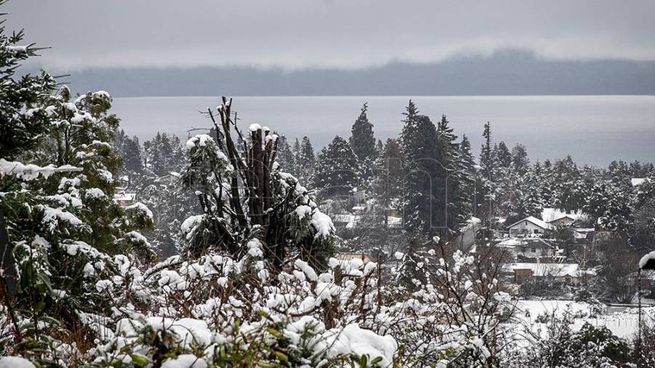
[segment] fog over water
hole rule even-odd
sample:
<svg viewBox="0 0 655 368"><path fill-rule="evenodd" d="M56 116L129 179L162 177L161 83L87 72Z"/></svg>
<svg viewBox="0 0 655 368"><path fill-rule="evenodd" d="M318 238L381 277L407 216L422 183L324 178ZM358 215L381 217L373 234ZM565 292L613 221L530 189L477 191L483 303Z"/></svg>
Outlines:
<svg viewBox="0 0 655 368"><path fill-rule="evenodd" d="M430 116L435 123L446 113L458 137L465 133L471 141L476 155L479 151L483 126L486 121L491 121L494 141L504 140L509 146L519 143L526 145L532 160L561 158L570 153L578 163L604 165L613 160L626 160L655 161L655 96L462 96L444 97L412 97L421 113ZM402 113L410 97L234 97L233 110L238 112L239 126L244 130L252 123L259 123L285 135L291 140L308 135L317 150L327 144L336 135L349 136L351 126L357 117L363 103L368 102L368 115L378 139L397 137L402 127ZM121 127L130 135L135 135L142 139L151 138L158 130L173 133L185 139L190 128L210 128L211 122L200 112L219 104L219 97L139 97L114 99L114 111L122 120Z"/></svg>

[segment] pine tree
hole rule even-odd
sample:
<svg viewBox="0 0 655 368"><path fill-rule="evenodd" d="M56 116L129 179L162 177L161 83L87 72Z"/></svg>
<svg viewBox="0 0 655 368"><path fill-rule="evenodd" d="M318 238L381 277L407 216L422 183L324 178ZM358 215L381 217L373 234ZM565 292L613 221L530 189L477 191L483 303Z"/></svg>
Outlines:
<svg viewBox="0 0 655 368"><path fill-rule="evenodd" d="M440 164L436 167L438 175L437 182L442 183L436 186L437 190L435 196L439 204L439 211L445 215L440 221L440 226L445 227L453 233L458 232L462 225L465 224L470 214L470 205L465 188L472 180L470 172L465 172L462 166L462 159L460 155L459 146L456 142L457 137L454 133L446 116L444 114L437 125L437 160Z"/></svg>
<svg viewBox="0 0 655 368"><path fill-rule="evenodd" d="M372 168L376 155L375 139L373 131L373 125L368 121L367 114L367 103L364 103L359 116L353 125L351 130L352 134L349 141L353 151L358 159L361 172L362 180L366 181L372 174Z"/></svg>
<svg viewBox="0 0 655 368"><path fill-rule="evenodd" d="M403 149L407 162L405 169L405 186L403 202L403 222L406 228L416 234L421 233L425 236L429 236L437 231L439 224L439 219L443 219L443 212L439 212L438 201L443 201L443 198L435 198L436 186L444 184L437 182L439 175L439 167L441 163L436 160L437 154L438 137L436 128L427 116L417 115L418 111L410 99L405 116L401 137L403 144Z"/></svg>
<svg viewBox="0 0 655 368"><path fill-rule="evenodd" d="M332 142L320 152L313 178L314 187L318 189L321 197L343 196L351 194L353 189L357 187L360 178L358 160L351 147L346 140L337 135Z"/></svg>
<svg viewBox="0 0 655 368"><path fill-rule="evenodd" d="M138 137L129 138L122 129L116 134L115 145L123 161L123 168L125 173L132 174L141 174L144 168L141 153L141 148Z"/></svg>
<svg viewBox="0 0 655 368"><path fill-rule="evenodd" d="M471 150L471 145L469 140L466 135L463 135L461 141L458 146L459 152L459 169L462 173L461 190L462 195L472 217L476 215L477 208L472 207L477 207L476 197L476 186L477 177L474 159Z"/></svg>
<svg viewBox="0 0 655 368"><path fill-rule="evenodd" d="M403 148L415 146L412 140L415 136L415 132L417 127L417 119L419 115L419 111L413 101L410 99L406 108L406 112L403 112L404 119L402 120L403 126L400 139L402 144Z"/></svg>
<svg viewBox="0 0 655 368"><path fill-rule="evenodd" d="M316 159L312 145L309 138L306 136L302 138L302 142L295 156L295 161L297 164L298 176L299 180L304 181L309 181L312 176L314 172L315 167ZM294 144L294 153L296 152Z"/></svg>
<svg viewBox="0 0 655 368"><path fill-rule="evenodd" d="M376 145L376 158L383 154L384 149L384 145L381 140L378 139Z"/></svg>
<svg viewBox="0 0 655 368"><path fill-rule="evenodd" d="M284 135L280 135L277 140L277 147L276 160L280 165L280 169L293 175L297 175L296 170L296 164L294 154L291 149L285 136Z"/></svg>
<svg viewBox="0 0 655 368"><path fill-rule="evenodd" d="M614 231L622 236L626 237L631 233L633 221L633 214L630 208L629 192L626 193L620 186L610 180L600 180L595 183L591 189L583 207L584 213L591 215L601 229L609 231Z"/></svg>
<svg viewBox="0 0 655 368"><path fill-rule="evenodd" d="M480 198L476 202L480 203L481 211L481 215L485 217L485 221L489 222L490 217L494 215L494 198L496 185L495 184L495 174L497 170L494 156L494 151L492 145L492 137L491 126L488 121L484 126L483 136L484 142L481 148L480 161L480 171L482 176L481 184L478 188Z"/></svg>
<svg viewBox="0 0 655 368"><path fill-rule="evenodd" d="M495 168L494 166L493 151L491 136L491 127L488 121L484 126L484 130L483 134L484 142L481 149L480 162L481 170L484 177L490 182L494 181L493 175Z"/></svg>
<svg viewBox="0 0 655 368"><path fill-rule="evenodd" d="M184 152L180 140L177 136L162 132L158 132L153 139L144 142L144 148L146 156L146 165L152 172L155 176L165 176L172 172L179 172L185 164Z"/></svg>
<svg viewBox="0 0 655 368"><path fill-rule="evenodd" d="M11 35L5 34L4 19L0 23L0 162L10 162L15 159L25 159L35 155L32 150L42 143L49 127L48 113L44 108L45 100L52 92L56 85L55 79L44 71L39 75L26 74L20 77L16 76L16 70L26 61L37 54L38 49L32 45L23 46L24 31L16 32ZM12 195L4 194L0 202L0 267L3 277L0 277L0 294L14 295L16 291L16 270L13 254L13 243L10 237L12 214L16 215L17 207L27 199L17 195L12 204ZM6 174L0 168L0 192L7 193L13 187L7 178L3 178ZM4 301L8 306L10 301Z"/></svg>
<svg viewBox="0 0 655 368"><path fill-rule="evenodd" d="M364 103L359 116L353 125L351 131L350 143L354 152L360 161L374 160L376 153L376 149L375 145L376 143L373 131L373 124L369 122L367 115L367 103Z"/></svg>
<svg viewBox="0 0 655 368"><path fill-rule="evenodd" d="M38 167L36 173L25 176L24 165L20 162L9 162L9 172L0 172L0 191L5 193L1 205L9 231L7 247L14 256L18 265L18 306L34 312L35 322L49 326L41 318L56 317L62 320L66 329L80 323L81 314L108 312L108 295L90 292L95 289L95 282L113 272L111 254L125 254L146 257L153 255L150 244L137 230L152 227L152 216L147 207L138 203L123 209L112 200L116 185L115 178L121 167L121 158L112 145L119 120L115 115L109 113L111 98L105 91L83 94L72 102L68 88L63 86L58 94L49 97L33 112L47 119L49 128L40 138L40 145L31 148L24 157L33 157L32 170Z"/></svg>
<svg viewBox="0 0 655 368"><path fill-rule="evenodd" d="M494 152L493 153L498 164L498 169L507 169L511 167L512 163L512 155L506 144L501 140L494 148Z"/></svg>
<svg viewBox="0 0 655 368"><path fill-rule="evenodd" d="M42 101L54 90L56 82L53 77L43 71L40 75L27 74L20 77L15 75L16 71L22 63L34 56L39 49L32 45L22 46L24 34L22 30L9 36L5 34L4 21L3 20L0 24L0 152L0 158L11 160L19 154L26 154L30 148L37 146L48 127L47 112L38 109Z"/></svg>
<svg viewBox="0 0 655 368"><path fill-rule="evenodd" d="M570 156L563 160L558 160L554 165L552 171L554 184L553 195L553 203L556 208L562 209L567 211L580 210L586 201L586 191L589 188L585 184L579 169Z"/></svg>
<svg viewBox="0 0 655 368"><path fill-rule="evenodd" d="M527 150L525 146L521 144L516 144L513 148L511 153L512 157L512 166L514 171L520 175L524 175L528 171L530 162L528 156Z"/></svg>

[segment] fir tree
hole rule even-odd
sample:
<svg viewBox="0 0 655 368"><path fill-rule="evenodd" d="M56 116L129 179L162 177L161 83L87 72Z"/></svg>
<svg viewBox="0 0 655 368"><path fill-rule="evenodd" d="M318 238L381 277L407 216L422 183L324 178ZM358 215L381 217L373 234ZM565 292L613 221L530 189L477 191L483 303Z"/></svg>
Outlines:
<svg viewBox="0 0 655 368"><path fill-rule="evenodd" d="M367 103L364 103L359 116L353 125L351 131L352 135L350 138L350 143L354 152L360 161L369 161L374 159L376 154L376 149L375 145L376 143L373 131L373 124L369 122L367 115Z"/></svg>
<svg viewBox="0 0 655 368"><path fill-rule="evenodd" d="M512 155L506 144L502 140L494 147L494 151L493 153L498 164L498 168L503 169L507 169L511 167L512 163Z"/></svg>
<svg viewBox="0 0 655 368"><path fill-rule="evenodd" d="M511 153L512 157L512 166L514 171L520 175L524 175L528 171L530 162L528 156L527 150L525 146L521 144L516 144L513 148Z"/></svg>
<svg viewBox="0 0 655 368"><path fill-rule="evenodd" d="M277 145L276 160L280 165L280 169L293 175L297 175L296 170L296 164L294 154L291 149L285 136L282 135L277 138Z"/></svg>
<svg viewBox="0 0 655 368"><path fill-rule="evenodd" d="M346 140L337 135L332 142L320 152L313 178L314 187L318 189L322 197L342 196L351 194L353 189L357 187L359 180L359 171L358 160L351 147Z"/></svg>
<svg viewBox="0 0 655 368"><path fill-rule="evenodd" d="M295 156L295 160L297 164L298 176L299 180L304 181L308 181L312 176L314 172L316 159L312 145L309 138L306 136L302 138L302 142ZM295 146L294 151L295 153Z"/></svg>
<svg viewBox="0 0 655 368"><path fill-rule="evenodd" d="M65 328L79 327L81 314L107 312L109 295L88 292L95 289L94 283L112 271L106 264L112 259L109 255L135 254L145 257L153 255L149 242L137 231L152 226L152 216L148 208L139 203L123 208L114 203L112 197L116 188L115 178L121 167L121 158L112 145L119 120L110 112L112 98L104 91L83 94L72 102L68 88L63 86L58 94L49 97L34 113L46 117L50 123L38 146L31 149L28 156L36 158L30 164L38 168L38 175L23 176L20 162L9 163L12 168L8 173L0 173L0 190L5 194L0 204L9 230L7 247L16 258L18 266L18 306L33 311L34 322L48 326L46 319L54 316L62 320Z"/></svg>
<svg viewBox="0 0 655 368"><path fill-rule="evenodd" d="M563 209L567 211L580 210L586 201L588 187L583 180L580 170L570 156L563 160L558 160L553 167L552 172L554 184L553 197L553 203L556 208Z"/></svg>
<svg viewBox="0 0 655 368"><path fill-rule="evenodd" d="M464 134L461 141L458 146L459 152L459 169L462 173L461 190L462 196L469 207L471 215L475 216L477 209L472 206L477 206L475 195L477 178L475 164L471 150L471 145L469 140Z"/></svg>
<svg viewBox="0 0 655 368"><path fill-rule="evenodd" d="M352 134L349 141L353 151L358 158L361 171L362 180L366 181L372 174L372 168L376 155L375 139L373 131L373 124L370 123L367 117L367 103L364 103L359 116L353 125L351 131Z"/></svg>
<svg viewBox="0 0 655 368"><path fill-rule="evenodd" d="M179 172L185 164L184 152L180 140L177 136L163 132L158 132L154 138L148 141L144 142L144 148L146 155L146 160L147 166L155 175L160 176L167 175L172 172Z"/></svg>
<svg viewBox="0 0 655 368"><path fill-rule="evenodd" d="M376 145L376 158L383 154L384 149L384 145L381 140L378 139Z"/></svg>
<svg viewBox="0 0 655 368"><path fill-rule="evenodd" d="M418 111L411 100L405 114L405 124L402 131L403 150L407 161L405 169L405 186L403 202L403 222L406 228L417 234L421 233L428 236L434 233L439 225L439 219L443 219L443 212L439 212L438 201L443 201L443 198L435 198L436 186L444 184L436 181L440 178L438 170L442 162L436 161L437 153L438 138L436 128L427 116L415 115Z"/></svg>
<svg viewBox="0 0 655 368"><path fill-rule="evenodd" d="M125 173L141 174L143 171L143 161L141 153L141 148L138 137L129 138L122 129L116 134L115 145L121 156L123 161L123 168Z"/></svg>
<svg viewBox="0 0 655 368"><path fill-rule="evenodd" d="M444 114L437 125L437 160L440 164L436 168L438 175L436 179L439 184L436 187L435 196L439 204L438 209L444 215L440 220L440 226L448 228L454 233L458 232L460 227L465 223L470 214L470 205L465 188L473 179L470 172L466 172L462 166L462 159L460 155L459 146L456 142L457 137L454 133L446 116Z"/></svg>
<svg viewBox="0 0 655 368"><path fill-rule="evenodd" d="M11 160L19 154L28 153L29 149L38 145L48 127L47 112L39 109L41 103L54 90L56 82L53 77L44 72L38 75L27 74L20 77L15 75L16 71L22 63L34 56L39 49L32 45L22 46L24 34L22 30L9 36L5 34L4 21L0 21L0 154L0 158Z"/></svg>
<svg viewBox="0 0 655 368"><path fill-rule="evenodd" d="M481 184L478 189L480 198L476 202L480 203L481 211L481 215L485 217L485 221L488 223L490 219L494 214L494 205L495 179L496 167L494 151L492 145L492 138L491 126L488 121L484 126L483 136L484 142L481 147L480 162L480 170L482 177Z"/></svg>

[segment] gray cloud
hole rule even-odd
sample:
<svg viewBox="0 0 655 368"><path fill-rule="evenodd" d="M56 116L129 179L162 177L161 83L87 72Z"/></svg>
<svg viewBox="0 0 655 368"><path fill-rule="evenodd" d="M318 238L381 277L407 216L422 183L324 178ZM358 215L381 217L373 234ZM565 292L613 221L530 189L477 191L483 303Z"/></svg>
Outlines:
<svg viewBox="0 0 655 368"><path fill-rule="evenodd" d="M29 40L53 48L44 52L39 62L55 70L68 71L100 67L147 67L248 66L289 69L314 68L364 68L396 61L426 63L436 62L457 54L489 54L504 48L526 49L548 59L601 59L606 58L655 60L655 23L650 18L655 12L655 0L636 1L594 0L581 1L559 0L474 1L470 0L435 1L343 0L318 1L302 0L183 0L56 0L11 0L2 10L10 13L7 25L10 29L25 28Z"/></svg>

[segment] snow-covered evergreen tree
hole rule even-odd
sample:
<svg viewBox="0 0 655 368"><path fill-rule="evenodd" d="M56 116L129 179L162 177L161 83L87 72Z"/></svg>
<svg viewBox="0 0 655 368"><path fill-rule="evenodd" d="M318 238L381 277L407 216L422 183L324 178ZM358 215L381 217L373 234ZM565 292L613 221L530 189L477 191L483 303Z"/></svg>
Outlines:
<svg viewBox="0 0 655 368"><path fill-rule="evenodd" d="M479 197L477 201L480 205L480 214L487 223L489 218L494 215L495 182L496 178L495 175L497 168L492 142L492 134L490 121L484 125L483 137L484 139L481 149L479 164L480 163L481 184L478 189Z"/></svg>
<svg viewBox="0 0 655 368"><path fill-rule="evenodd" d="M314 172L316 162L316 158L313 147L309 138L306 135L302 140L301 144L298 146L294 143L294 154L296 165L297 175L299 179L304 182L309 182Z"/></svg>
<svg viewBox="0 0 655 368"><path fill-rule="evenodd" d="M135 136L131 138L125 134L125 133L122 129L116 133L115 144L117 150L118 150L123 162L123 171L129 175L136 176L133 174L143 174L144 165L142 157L141 148L138 137Z"/></svg>
<svg viewBox="0 0 655 368"><path fill-rule="evenodd" d="M179 172L185 164L184 157L184 152L180 140L177 136L163 132L158 132L152 140L145 141L143 145L146 159L146 166L155 176L162 176L167 175L172 172Z"/></svg>
<svg viewBox="0 0 655 368"><path fill-rule="evenodd" d="M457 142L457 137L454 133L446 116L443 114L441 119L437 125L437 134L438 138L437 153L437 161L441 163L437 168L439 175L438 179L442 184L437 186L438 189L435 195L437 199L442 198L439 210L446 215L441 221L441 226L447 227L452 234L457 233L470 217L471 207L470 194L466 189L471 185L473 178L473 173L463 166L470 163L464 163L461 154L459 145ZM445 190L438 190L442 188Z"/></svg>
<svg viewBox="0 0 655 368"><path fill-rule="evenodd" d="M296 164L294 154L285 136L280 134L277 141L277 151L276 160L280 165L280 169L293 175L297 175L296 168Z"/></svg>
<svg viewBox="0 0 655 368"><path fill-rule="evenodd" d="M34 116L40 116L48 122L46 131L29 139L39 143L18 156L29 161L24 162L0 160L0 192L4 193L0 204L8 232L3 254L13 254L18 271L16 300L10 302L20 319L26 310L33 324L24 333L38 347L48 343L49 339L39 340L39 336L54 337L59 330L70 331L86 323L86 315L109 314L109 295L96 292L95 282L115 272L112 255L126 259L137 256L144 260L153 255L149 243L137 230L152 227L152 216L148 208L139 203L122 209L112 199L116 186L115 178L122 161L112 145L118 122L117 117L110 113L111 97L104 91L84 94L72 101L68 88L63 86L57 94L46 98L40 104L32 107ZM14 265L3 263L3 271Z"/></svg>
<svg viewBox="0 0 655 368"><path fill-rule="evenodd" d="M500 141L497 145L494 145L493 152L497 165L497 169L509 169L513 162L513 158L511 153L504 141Z"/></svg>
<svg viewBox="0 0 655 368"><path fill-rule="evenodd" d="M375 143L376 145L373 129L373 124L369 122L367 115L368 103L364 103L359 116L353 125L351 129L352 134L349 141L353 151L358 159L362 180L367 181L372 175L374 161L377 154Z"/></svg>
<svg viewBox="0 0 655 368"><path fill-rule="evenodd" d="M458 146L459 154L459 169L462 174L460 185L461 194L463 199L463 204L469 206L469 213L473 216L475 216L477 212L477 202L475 197L476 195L478 177L475 162L471 150L471 145L467 136L463 135L461 141Z"/></svg>
<svg viewBox="0 0 655 368"><path fill-rule="evenodd" d="M439 211L438 202L445 198L435 198L436 186L442 186L443 182L438 182L441 163L436 160L437 154L438 139L436 127L427 116L419 115L415 105L411 100L405 113L404 124L401 135L404 155L406 159L405 172L405 182L403 200L403 222L406 228L415 233L421 233L426 236L442 230L438 228L440 219L443 219L443 212Z"/></svg>
<svg viewBox="0 0 655 368"><path fill-rule="evenodd" d="M315 188L318 189L321 197L326 198L337 196L346 196L352 194L353 189L356 189L360 182L360 169L357 157L346 140L337 135L330 144L319 153L317 162L312 181Z"/></svg>

